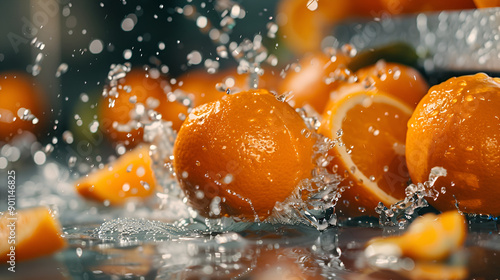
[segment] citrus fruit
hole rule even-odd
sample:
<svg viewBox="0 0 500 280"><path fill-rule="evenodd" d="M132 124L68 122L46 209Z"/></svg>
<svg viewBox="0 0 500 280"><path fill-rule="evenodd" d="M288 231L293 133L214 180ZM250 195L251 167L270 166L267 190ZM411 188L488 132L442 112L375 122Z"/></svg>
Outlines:
<svg viewBox="0 0 500 280"><path fill-rule="evenodd" d="M420 102L408 123L408 129L406 147L408 170L414 183L421 183L425 181L433 167L442 167L447 170L447 177L441 177L435 182L434 187L440 193L437 199L428 199L429 203L440 211L455 209L457 204L462 211L468 212L500 215L500 206L498 202L500 198L500 152L498 140L500 136L500 121L498 117L498 109L500 105L500 79L490 77L482 73L452 78L438 85L432 87L429 92Z"/></svg>
<svg viewBox="0 0 500 280"><path fill-rule="evenodd" d="M316 52L305 55L299 62L300 66L300 70L290 69L286 76L283 80L279 88L280 93L289 92L288 100L293 107L302 107L307 104L313 107L318 113L322 113L329 99L331 91L339 86L343 82L339 79L334 79L335 75L339 75L342 73L336 73L344 70L350 59L346 55L339 53L331 57L321 52ZM333 81L328 81L329 78Z"/></svg>
<svg viewBox="0 0 500 280"><path fill-rule="evenodd" d="M13 136L23 131L36 132L40 126L44 123L45 118L45 102L40 87L36 86L32 77L21 73L10 72L0 74L0 140L8 140Z"/></svg>
<svg viewBox="0 0 500 280"><path fill-rule="evenodd" d="M477 8L490 8L499 7L500 5L500 0L474 0L474 4L475 4Z"/></svg>
<svg viewBox="0 0 500 280"><path fill-rule="evenodd" d="M408 176L405 165L405 150L406 124L412 113L411 107L394 97L379 90L368 89L358 82L341 87L333 95L323 114L323 120L319 132L332 139L341 138L341 143L337 143L328 153L333 156L330 166L331 170L345 178L340 186L343 191L342 196L336 206L337 212L344 215L356 216L365 215L376 215L375 208L380 201L389 206L403 198Z"/></svg>
<svg viewBox="0 0 500 280"><path fill-rule="evenodd" d="M395 255L409 257L415 260L423 260L428 261L443 260L462 247L466 239L467 231L466 219L456 210L450 211L437 215L430 213L417 218L403 235L384 238L376 238L369 241L368 246L365 250L365 254L371 255L378 254L383 254L391 252L395 252Z"/></svg>
<svg viewBox="0 0 500 280"><path fill-rule="evenodd" d="M356 74L359 80L367 85L373 86L375 89L383 91L397 97L410 106L410 107L415 108L420 100L427 92L429 88L428 84L418 71L410 67L396 63L388 63L381 60L375 64L361 69L356 72Z"/></svg>
<svg viewBox="0 0 500 280"><path fill-rule="evenodd" d="M47 208L43 207L38 207L34 208L18 210L16 215L11 215L11 212L2 212L0 218L0 238L3 242L0 242L0 262L4 264L12 259L16 262L35 258L43 256L49 255L60 250L66 246L66 242L62 236L61 227L59 223L51 214ZM9 241L14 240L16 241L13 243Z"/></svg>
<svg viewBox="0 0 500 280"><path fill-rule="evenodd" d="M117 88L118 96L109 96L102 99L100 106L101 125L108 136L114 141L122 142L131 147L136 145L142 141L143 135L143 129L134 111L135 107L140 111L146 111L151 109L161 114L163 120L172 121L172 128L177 131L182 123L180 116L187 114L187 107L175 100L174 96L168 94L171 89L169 83L160 76L153 75L151 71L147 71L143 69L132 69L125 77L119 80Z"/></svg>
<svg viewBox="0 0 500 280"><path fill-rule="evenodd" d="M91 173L75 182L76 189L81 196L100 202L109 202L110 205L119 205L124 203L130 198L144 199L152 195L155 189L156 182L152 168L152 160L149 154L149 149L145 147L138 147L121 156L114 162L107 165L104 168Z"/></svg>
<svg viewBox="0 0 500 280"><path fill-rule="evenodd" d="M174 169L181 186L187 197L189 204L203 216L210 217L231 216L249 220L264 219L269 216L277 201L281 202L291 195L300 181L311 177L313 148L315 142L299 114L286 103L280 101L272 94L265 90L253 90L224 96L219 100L196 107L189 115L179 131L174 147Z"/></svg>
<svg viewBox="0 0 500 280"><path fill-rule="evenodd" d="M284 41L289 48L297 54L301 54L312 51L319 51L321 48L321 42L330 30L333 24L347 17L351 11L351 4L347 1L314 1L292 0L282 0L278 5L278 17L279 31Z"/></svg>

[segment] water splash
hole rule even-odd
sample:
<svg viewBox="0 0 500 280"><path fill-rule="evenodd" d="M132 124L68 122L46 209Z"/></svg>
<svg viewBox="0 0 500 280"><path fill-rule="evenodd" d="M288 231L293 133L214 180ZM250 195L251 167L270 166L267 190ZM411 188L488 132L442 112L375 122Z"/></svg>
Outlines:
<svg viewBox="0 0 500 280"><path fill-rule="evenodd" d="M417 215L416 210L428 206L427 198L436 199L439 195L439 191L434 188L434 185L437 179L447 175L447 173L445 169L441 167L433 167L429 175L429 180L423 183L411 184L405 189L406 197L402 200L388 207L386 207L381 201L375 210L380 216L379 221L380 225L385 226L398 226L402 228L406 227Z"/></svg>

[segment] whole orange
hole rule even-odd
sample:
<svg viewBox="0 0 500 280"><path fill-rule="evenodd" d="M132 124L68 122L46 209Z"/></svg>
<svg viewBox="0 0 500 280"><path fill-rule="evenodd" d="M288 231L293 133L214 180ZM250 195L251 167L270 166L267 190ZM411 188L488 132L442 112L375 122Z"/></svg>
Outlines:
<svg viewBox="0 0 500 280"><path fill-rule="evenodd" d="M338 71L342 71L350 60L346 55L339 53L331 57L321 52L316 52L305 55L299 62L300 70L296 71L294 69L290 69L279 88L280 93L288 92L291 105L295 107L301 107L307 104L313 107L318 113L322 113L330 97L330 92L338 87L343 82L339 79L335 80L333 79ZM332 81L327 81L329 77Z"/></svg>
<svg viewBox="0 0 500 280"><path fill-rule="evenodd" d="M23 131L36 132L45 121L46 117L44 114L45 106L44 97L39 87L34 84L34 79L26 74L13 72L11 73L4 73L0 74L0 140L8 140L13 136Z"/></svg>
<svg viewBox="0 0 500 280"><path fill-rule="evenodd" d="M114 141L123 142L130 147L142 142L143 134L143 128L139 122L128 126L134 118L134 109L142 105L145 111L151 109L161 114L163 120L171 121L173 130L178 130L182 123L181 115L187 115L187 107L174 99L172 95L169 83L162 77L154 77L146 70L137 68L132 70L123 78L119 80L117 88L118 96L111 96L105 97L101 100L100 109L101 124L108 136Z"/></svg>
<svg viewBox="0 0 500 280"><path fill-rule="evenodd" d="M423 183L428 179L431 168L438 166L447 169L447 176L439 178L433 187L440 193L436 200L429 199L429 203L439 210L443 211L456 208L456 203L462 211L467 212L500 215L500 159L500 121L498 108L500 108L500 79L490 77L482 73L475 75L456 77L431 88L426 96L420 102L408 123L408 128L406 145L407 163L410 174L414 183Z"/></svg>
<svg viewBox="0 0 500 280"><path fill-rule="evenodd" d="M186 195L189 204L203 216L210 217L232 216L250 220L262 220L271 214L276 202L282 202L294 192L299 182L303 179L311 177L311 172L314 166L312 162L314 140L299 114L285 102L280 101L266 90L253 90L227 95L216 101L196 107L189 115L179 131L174 147L174 169L180 184Z"/></svg>
<svg viewBox="0 0 500 280"><path fill-rule="evenodd" d="M415 108L424 95L428 92L429 86L420 73L416 70L408 66L397 63L388 63L381 60L375 64L361 69L356 72L358 79L365 84L375 88L375 89L384 91L398 98L408 104L410 107Z"/></svg>

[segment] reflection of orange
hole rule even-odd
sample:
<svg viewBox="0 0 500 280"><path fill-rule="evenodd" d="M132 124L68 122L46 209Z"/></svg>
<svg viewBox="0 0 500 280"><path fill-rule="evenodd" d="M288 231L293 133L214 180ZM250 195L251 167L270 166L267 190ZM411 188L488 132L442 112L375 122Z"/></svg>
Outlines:
<svg viewBox="0 0 500 280"><path fill-rule="evenodd" d="M17 215L13 216L18 220L13 220L9 212L3 212L0 218L0 238L3 242L0 242L0 261L3 265L12 258L8 254L14 255L14 262L26 260L48 255L58 251L66 246L66 243L62 236L61 226L57 220L53 218L48 209L44 207L39 207L35 208L18 210ZM15 243L9 242L11 236L15 237ZM12 254L11 245L15 249ZM13 228L8 226L14 224Z"/></svg>
<svg viewBox="0 0 500 280"><path fill-rule="evenodd" d="M313 9L311 5L308 9L308 1L298 0L283 0L279 2L278 11L278 22L282 21L280 28L280 32L289 48L298 53L303 53L311 51L320 51L321 42L331 28L332 24L345 18L350 13L351 9L349 2L344 0L338 1L309 1L311 4L317 3L317 9L312 11L309 8Z"/></svg>
<svg viewBox="0 0 500 280"><path fill-rule="evenodd" d="M455 209L457 202L461 211L496 215L500 215L500 175L499 171L500 165L500 121L498 117L498 108L500 108L500 79L489 78L486 74L481 73L475 75L452 78L447 81L432 87L419 104L409 122L406 146L408 168L413 182L422 183L426 181L432 168L438 166L447 169L447 177L441 177L436 181L435 188L440 193L437 199L429 199L429 203L441 211Z"/></svg>
<svg viewBox="0 0 500 280"><path fill-rule="evenodd" d="M141 69L134 69L128 73L126 77L120 80L117 89L119 95L117 98L113 97L102 98L100 109L101 119L101 124L110 138L115 141L125 142L129 146L134 146L138 143L142 142L143 129L142 127L128 131L121 131L114 126L117 125L126 125L131 119L131 111L133 111L137 104L143 104L148 109L153 109L162 115L162 119L173 122L173 129L178 130L183 121L178 116L187 113L187 108L179 102L174 100L171 101L167 96L170 90L170 85L162 77L154 78L146 71ZM115 104L110 107L113 102Z"/></svg>
<svg viewBox="0 0 500 280"><path fill-rule="evenodd" d="M385 238L377 238L370 241L366 252L370 254L382 253L381 254L392 252L397 255L408 257L418 261L429 261L442 260L446 258L463 246L467 233L466 219L457 210L443 213L437 216L433 214L427 214L416 219L402 236L396 236Z"/></svg>
<svg viewBox="0 0 500 280"><path fill-rule="evenodd" d="M336 207L337 211L346 215L356 216L363 215L376 215L374 209L381 200L387 207L405 196L404 192L408 178L405 163L404 147L406 132L406 124L411 115L412 110L409 106L388 94L381 91L367 90L361 83L346 85L333 94L331 100L324 113L320 133L332 139L338 139L342 129L341 137L343 145L338 144L329 151L330 155L334 156L330 166L337 174L344 176L343 185L345 189Z"/></svg>
<svg viewBox="0 0 500 280"><path fill-rule="evenodd" d="M500 0L474 0L474 2L477 8L490 8L499 7L500 5Z"/></svg>
<svg viewBox="0 0 500 280"><path fill-rule="evenodd" d="M428 84L418 71L410 67L396 63L387 63L383 61L380 61L374 65L357 70L356 74L359 80L366 84L374 87L378 90L381 90L398 98L407 103L410 107L415 108L420 100L427 92L429 88Z"/></svg>
<svg viewBox="0 0 500 280"><path fill-rule="evenodd" d="M149 149L145 147L138 147L123 155L114 162L97 171L94 172L76 182L75 185L77 190L83 197L101 202L107 201L112 205L118 205L123 204L128 198L135 198L144 199L150 196L154 191L156 183L152 167L152 160L149 154Z"/></svg>
<svg viewBox="0 0 500 280"><path fill-rule="evenodd" d="M308 131L301 117L288 104L278 101L275 96L264 90L254 90L224 96L222 99L197 107L192 111L180 130L174 146L174 168L180 183L186 194L190 205L206 217L234 216L253 220L256 216L260 219L266 218L271 212L276 202L283 201L292 194L300 180L310 177L312 168L312 148L315 141Z"/></svg>
<svg viewBox="0 0 500 280"><path fill-rule="evenodd" d="M317 52L307 55L299 61L300 67L300 71L296 72L294 69L290 69L280 87L280 93L290 92L290 103L295 107L301 107L307 104L311 105L318 113L322 113L330 96L330 92L336 88L342 83L339 79L330 83L326 80L329 78L331 79L340 74L335 72L342 71L350 59L343 54L339 53L336 56L330 57L321 52Z"/></svg>
<svg viewBox="0 0 500 280"><path fill-rule="evenodd" d="M40 125L45 122L46 117L44 114L44 103L39 87L34 86L34 80L28 75L20 73L2 73L0 76L0 140L7 140L21 131L25 130L35 132ZM33 115L37 118L39 123L34 125L37 121L21 119L25 111L21 108L29 109Z"/></svg>

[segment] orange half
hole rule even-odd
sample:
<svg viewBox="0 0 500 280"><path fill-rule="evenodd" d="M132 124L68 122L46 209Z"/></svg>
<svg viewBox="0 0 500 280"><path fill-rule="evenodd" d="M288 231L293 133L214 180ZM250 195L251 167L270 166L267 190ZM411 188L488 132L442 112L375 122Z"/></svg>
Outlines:
<svg viewBox="0 0 500 280"><path fill-rule="evenodd" d="M412 109L406 104L394 97L381 91L368 90L362 84L350 84L333 93L332 98L323 116L323 121L319 132L332 139L342 139L329 152L333 157L330 167L336 173L345 177L341 188L345 189L340 200L337 204L338 213L354 216L367 215L376 215L375 209L379 201L388 206L404 198L404 193L409 176L406 168L405 157L406 124L412 113Z"/></svg>

